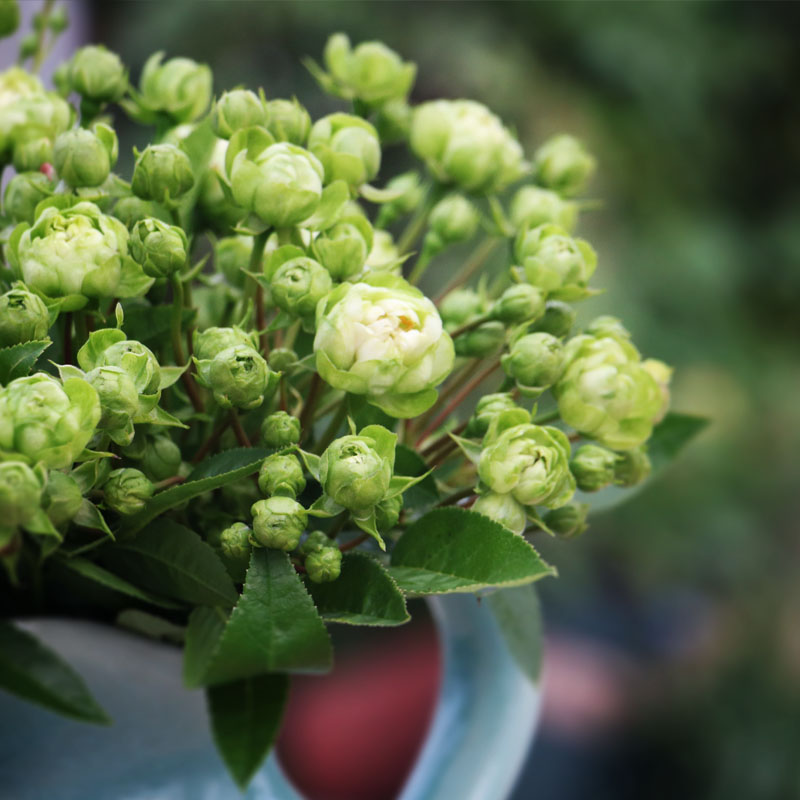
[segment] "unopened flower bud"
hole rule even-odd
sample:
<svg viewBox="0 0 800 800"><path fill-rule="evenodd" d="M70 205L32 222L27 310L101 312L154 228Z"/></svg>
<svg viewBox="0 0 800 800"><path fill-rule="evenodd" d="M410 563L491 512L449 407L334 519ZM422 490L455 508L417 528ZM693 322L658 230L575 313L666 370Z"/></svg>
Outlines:
<svg viewBox="0 0 800 800"><path fill-rule="evenodd" d="M211 360L222 351L235 346L241 345L252 347L256 344L252 335L235 326L233 327L215 327L207 328L201 331L195 331L193 338L193 349L195 357L199 360Z"/></svg>
<svg viewBox="0 0 800 800"><path fill-rule="evenodd" d="M623 341L627 341L631 339L631 335L620 319L609 315L604 315L594 319L585 329L585 333L599 339L605 337L614 338Z"/></svg>
<svg viewBox="0 0 800 800"><path fill-rule="evenodd" d="M472 505L472 510L490 518L517 534L522 534L525 529L527 520L524 506L520 503L510 494L500 494L493 491L479 496L476 502Z"/></svg>
<svg viewBox="0 0 800 800"><path fill-rule="evenodd" d="M270 368L276 372L284 372L297 363L298 359L297 353L293 349L282 347L270 349L267 361Z"/></svg>
<svg viewBox="0 0 800 800"><path fill-rule="evenodd" d="M273 274L270 284L271 297L278 307L290 314L302 318L313 318L318 302L330 292L332 285L331 274L315 260L305 257L299 257L283 263Z"/></svg>
<svg viewBox="0 0 800 800"><path fill-rule="evenodd" d="M228 139L239 129L256 125L264 126L267 119L267 112L264 101L253 91L242 89L237 89L224 92L216 102L211 115L211 124L217 137Z"/></svg>
<svg viewBox="0 0 800 800"><path fill-rule="evenodd" d="M110 127L103 125L98 127L102 132L102 136L84 128L77 128L64 132L56 138L53 151L54 165L59 177L71 187L98 187L107 179L117 155L117 136Z"/></svg>
<svg viewBox="0 0 800 800"><path fill-rule="evenodd" d="M77 513L83 503L83 499L80 487L72 477L62 472L54 470L49 473L42 498L42 506L53 525L57 527L69 522Z"/></svg>
<svg viewBox="0 0 800 800"><path fill-rule="evenodd" d="M53 140L45 135L38 137L18 140L14 145L13 152L13 164L16 172L36 171L44 164L53 162Z"/></svg>
<svg viewBox="0 0 800 800"><path fill-rule="evenodd" d="M561 538L570 539L580 535L589 527L586 519L589 509L589 504L583 503L570 503L559 508L549 511L544 517L544 522L547 527Z"/></svg>
<svg viewBox="0 0 800 800"><path fill-rule="evenodd" d="M650 374L656 382L660 390L662 397L661 409L657 412L653 419L654 424L660 422L665 416L670 404L670 385L673 369L665 363L657 359L647 359L642 362L642 368Z"/></svg>
<svg viewBox="0 0 800 800"><path fill-rule="evenodd" d="M220 548L224 556L236 562L246 563L249 559L252 548L250 539L252 532L248 526L240 522L236 522L221 532L219 543Z"/></svg>
<svg viewBox="0 0 800 800"><path fill-rule="evenodd" d="M413 109L406 99L396 98L385 103L378 109L374 119L376 129L383 144L393 144L408 141L413 118Z"/></svg>
<svg viewBox="0 0 800 800"><path fill-rule="evenodd" d="M284 411L278 411L267 416L262 423L261 430L262 440L267 447L276 448L288 447L299 442L301 431L300 420Z"/></svg>
<svg viewBox="0 0 800 800"><path fill-rule="evenodd" d="M110 51L101 45L90 45L79 49L73 56L69 65L69 77L72 88L80 95L98 103L114 102L122 97L128 86L127 73L118 55Z"/></svg>
<svg viewBox="0 0 800 800"><path fill-rule="evenodd" d="M180 448L167 434L158 434L148 441L141 459L142 468L153 481L161 481L174 476L178 473L182 461Z"/></svg>
<svg viewBox="0 0 800 800"><path fill-rule="evenodd" d="M502 345L505 340L505 328L502 322L490 321L458 336L454 339L455 351L458 356L474 358L483 358L497 351Z"/></svg>
<svg viewBox="0 0 800 800"><path fill-rule="evenodd" d="M130 243L131 256L140 264L145 274L157 278L167 277L181 269L185 265L187 257L188 241L185 232L179 227L170 225L154 218L147 218L136 223L131 232Z"/></svg>
<svg viewBox="0 0 800 800"><path fill-rule="evenodd" d="M578 489L585 492L594 492L609 486L614 480L615 474L616 454L609 450L600 446L591 444L584 444L576 450L570 463L570 468L575 479Z"/></svg>
<svg viewBox="0 0 800 800"><path fill-rule="evenodd" d="M614 466L614 484L624 487L631 487L642 483L651 473L652 465L645 447L638 447L618 454Z"/></svg>
<svg viewBox="0 0 800 800"><path fill-rule="evenodd" d="M481 297L473 288L456 288L448 293L443 299L439 306L439 312L446 329L451 332L482 313L484 309L484 303Z"/></svg>
<svg viewBox="0 0 800 800"><path fill-rule="evenodd" d="M531 329L535 332L544 332L560 338L566 337L574 324L576 317L576 312L571 306L561 300L547 300L543 316L534 322Z"/></svg>
<svg viewBox="0 0 800 800"><path fill-rule="evenodd" d="M278 142L288 142L295 145L304 146L307 140L311 127L311 118L307 110L296 100L275 99L267 103L267 120L263 125Z"/></svg>
<svg viewBox="0 0 800 800"><path fill-rule="evenodd" d="M143 69L140 83L141 105L150 112L165 114L176 123L186 123L194 121L204 114L211 100L212 88L212 76L210 68L187 58L174 58L162 63L163 53L157 53L149 58Z"/></svg>
<svg viewBox="0 0 800 800"><path fill-rule="evenodd" d="M156 203L133 196L119 198L114 206L113 215L124 224L127 228L131 228L138 222L144 219L154 217L159 218L159 207Z"/></svg>
<svg viewBox="0 0 800 800"><path fill-rule="evenodd" d="M403 505L403 498L402 494L398 494L390 498L385 499L378 503L375 508L376 520L376 526L380 533L385 533L390 531L397 525Z"/></svg>
<svg viewBox="0 0 800 800"><path fill-rule="evenodd" d="M265 360L253 347L246 345L237 345L223 350L209 360L196 362L198 366L198 376L202 383L212 390L216 401L225 408L234 407L248 411L261 405L266 395L274 388L277 381L277 375L270 371Z"/></svg>
<svg viewBox="0 0 800 800"><path fill-rule="evenodd" d="M478 227L480 219L477 209L467 198L460 194L450 194L438 202L432 210L429 219L429 229L423 244L423 252L432 256L452 244L470 239L475 233Z"/></svg>
<svg viewBox="0 0 800 800"><path fill-rule="evenodd" d="M312 582L319 583L330 582L335 580L339 577L341 570L342 552L336 547L326 547L307 555L305 559L305 567L309 578Z"/></svg>
<svg viewBox="0 0 800 800"><path fill-rule="evenodd" d="M559 226L568 231L574 228L577 216L577 204L564 199L556 192L536 186L524 186L517 191L512 200L510 208L510 216L512 224L517 231L526 228L533 228L545 224L553 224Z"/></svg>
<svg viewBox="0 0 800 800"><path fill-rule="evenodd" d="M293 550L298 546L301 536L307 525L307 513L303 506L292 498L281 496L274 496L257 502L252 506L254 539L262 546L286 551Z"/></svg>
<svg viewBox="0 0 800 800"><path fill-rule="evenodd" d="M322 531L317 530L309 533L300 547L300 553L305 556L311 553L318 552L327 547L335 546L332 539L328 535Z"/></svg>
<svg viewBox="0 0 800 800"><path fill-rule="evenodd" d="M516 324L529 321L533 321L543 315L545 308L545 297L539 289L529 284L515 284L504 291L492 308L493 317L507 324Z"/></svg>
<svg viewBox="0 0 800 800"><path fill-rule="evenodd" d="M545 142L536 152L534 158L534 168L537 181L547 188L553 190L566 197L574 196L582 191L595 170L596 164L595 160L577 139L568 135L558 135Z"/></svg>
<svg viewBox="0 0 800 800"><path fill-rule="evenodd" d="M486 433L493 418L503 411L511 410L517 407L510 393L493 393L481 397L476 406L475 410L466 427L465 434L468 438L482 438Z"/></svg>
<svg viewBox="0 0 800 800"><path fill-rule="evenodd" d="M335 113L320 119L313 126L309 135L308 148L317 157L324 167L325 182L330 183L337 180L344 180L350 187L354 188L370 181L377 175L381 160L381 148L376 129L368 122L358 117L342 113Z"/></svg>
<svg viewBox="0 0 800 800"><path fill-rule="evenodd" d="M103 485L104 499L106 505L113 510L123 515L130 515L142 510L154 492L154 486L144 473L137 469L131 468L123 468L112 471Z"/></svg>
<svg viewBox="0 0 800 800"><path fill-rule="evenodd" d="M337 223L314 240L312 247L315 255L319 261L336 281L344 281L363 272L372 243L372 230L369 222L362 218L351 221Z"/></svg>
<svg viewBox="0 0 800 800"><path fill-rule="evenodd" d="M14 222L26 222L30 224L34 222L36 205L40 202L53 194L53 184L41 171L19 173L10 180L6 188L3 207L6 215L10 217Z"/></svg>
<svg viewBox="0 0 800 800"><path fill-rule="evenodd" d="M559 339L547 333L532 333L522 337L512 344L511 351L501 358L502 367L508 376L516 380L519 389L524 396L536 397L556 382L563 371L563 349Z"/></svg>
<svg viewBox="0 0 800 800"><path fill-rule="evenodd" d="M422 201L424 194L419 173L415 171L410 171L394 177L386 184L386 190L394 192L400 192L399 196L382 205L378 213L377 222L378 227L385 227L400 217L414 211Z"/></svg>
<svg viewBox="0 0 800 800"><path fill-rule="evenodd" d="M301 465L297 457L293 455L274 454L266 458L262 464L259 472L258 481L259 488L265 496L279 495L294 498L302 492L306 484Z"/></svg>
<svg viewBox="0 0 800 800"><path fill-rule="evenodd" d="M0 465L0 530L9 529L13 531L18 527L24 525L31 520L39 508L42 492L42 482L30 466L20 461L2 461Z"/></svg>
<svg viewBox="0 0 800 800"><path fill-rule="evenodd" d="M244 287L246 275L244 271L249 269L249 263L253 245L252 237L236 235L218 239L214 246L214 264L216 268L225 278L230 285L239 288Z"/></svg>
<svg viewBox="0 0 800 800"><path fill-rule="evenodd" d="M194 185L194 177L190 160L187 154L172 144L158 144L148 146L137 158L134 168L131 189L137 197L164 203L181 197Z"/></svg>
<svg viewBox="0 0 800 800"><path fill-rule="evenodd" d="M49 316L47 308L42 300L35 294L27 290L23 283L16 283L13 288L4 294L0 295L0 347L6 347L28 341L45 339L49 328Z"/></svg>
<svg viewBox="0 0 800 800"><path fill-rule="evenodd" d="M108 432L117 444L128 445L133 438L134 433L132 419L139 406L139 396L133 381L123 368L112 366L102 366L92 370L86 375L86 379L97 391L101 407L101 417L97 427Z"/></svg>
<svg viewBox="0 0 800 800"><path fill-rule="evenodd" d="M18 0L0 0L0 37L4 37L12 35L18 29L20 18L20 13Z"/></svg>

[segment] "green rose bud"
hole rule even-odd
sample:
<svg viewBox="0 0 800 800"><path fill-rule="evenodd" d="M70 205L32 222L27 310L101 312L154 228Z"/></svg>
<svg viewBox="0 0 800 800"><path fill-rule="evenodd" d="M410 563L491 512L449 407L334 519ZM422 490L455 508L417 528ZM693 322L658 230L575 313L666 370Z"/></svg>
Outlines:
<svg viewBox="0 0 800 800"><path fill-rule="evenodd" d="M13 380L0 391L0 458L11 458L33 464L41 462L50 469L60 469L71 465L84 449L93 435L101 414L100 403L96 391L89 383L79 378L68 378L63 383L44 373Z"/></svg>
<svg viewBox="0 0 800 800"><path fill-rule="evenodd" d="M155 278L167 277L182 268L186 264L188 245L188 241L185 233L180 227L169 225L155 218L140 220L133 228L130 239L130 252L135 261L140 264L145 274Z"/></svg>
<svg viewBox="0 0 800 800"><path fill-rule="evenodd" d="M578 489L585 492L594 492L609 486L614 480L615 472L616 454L602 447L587 443L576 450L570 463L570 468L575 478Z"/></svg>
<svg viewBox="0 0 800 800"><path fill-rule="evenodd" d="M610 337L596 338L583 334L570 340L564 350L565 371L552 390L558 402L560 416L564 422L585 435L614 450L630 450L645 442L652 432L653 422L661 411L663 396L658 383L642 365L637 351L629 342Z"/></svg>
<svg viewBox="0 0 800 800"><path fill-rule="evenodd" d="M365 267L367 272L386 272L402 278L401 271L402 259L392 236L388 231L380 230L374 230L372 247L368 255Z"/></svg>
<svg viewBox="0 0 800 800"><path fill-rule="evenodd" d="M403 418L417 416L432 406L438 396L435 388L452 370L454 359L453 342L443 328L441 320L434 304L420 292L400 278L380 273L367 275L361 283L340 285L317 308L317 331L314 343L317 369L323 379L333 387L352 393L366 395L367 401L393 416Z"/></svg>
<svg viewBox="0 0 800 800"><path fill-rule="evenodd" d="M262 546L285 551L291 551L298 546L301 536L307 525L307 513L303 506L294 499L283 496L276 496L256 502L251 509L253 516L253 534L256 541Z"/></svg>
<svg viewBox="0 0 800 800"><path fill-rule="evenodd" d="M544 224L550 224L558 226L569 232L574 228L576 222L578 209L576 203L565 200L556 192L534 186L524 186L517 191L512 200L510 208L510 215L512 224L516 230L528 229L537 227Z"/></svg>
<svg viewBox="0 0 800 800"><path fill-rule="evenodd" d="M243 89L237 89L223 93L214 106L211 116L211 124L217 137L228 139L239 129L254 126L265 126L268 116L265 101L252 91Z"/></svg>
<svg viewBox="0 0 800 800"><path fill-rule="evenodd" d="M44 136L34 138L22 139L15 142L13 153L13 164L16 172L33 171L39 169L42 165L53 161L54 156L52 139Z"/></svg>
<svg viewBox="0 0 800 800"><path fill-rule="evenodd" d="M574 538L582 534L588 527L586 520L589 509L589 504L583 503L570 503L560 508L549 511L544 517L544 524L561 538L569 539Z"/></svg>
<svg viewBox="0 0 800 800"><path fill-rule="evenodd" d="M163 221L167 221L165 217L165 211L155 203L133 196L129 196L118 199L114 207L114 216L122 222L127 228L131 228L138 222L144 219L151 218L157 218Z"/></svg>
<svg viewBox="0 0 800 800"><path fill-rule="evenodd" d="M434 235L442 245L446 245L469 239L474 235L477 230L480 219L476 208L467 198L459 194L449 194L441 200L433 207L429 219L430 234Z"/></svg>
<svg viewBox="0 0 800 800"><path fill-rule="evenodd" d="M511 351L501 358L502 366L507 375L515 380L520 391L524 396L537 397L558 380L563 370L563 348L558 338L546 333L532 333L522 337L512 344Z"/></svg>
<svg viewBox="0 0 800 800"><path fill-rule="evenodd" d="M195 359L198 369L198 380L213 391L215 399L223 408L235 407L245 410L250 410L261 405L266 395L274 390L278 379L276 373L271 372L262 356L253 347L246 345L237 345L223 350L215 355L212 359L204 360Z"/></svg>
<svg viewBox="0 0 800 800"><path fill-rule="evenodd" d="M56 139L53 152L54 166L60 178L71 187L99 187L108 177L117 156L117 137L113 130L105 125L97 125L97 133L80 127L60 134Z"/></svg>
<svg viewBox="0 0 800 800"><path fill-rule="evenodd" d="M4 37L12 35L18 29L20 18L20 12L17 0L0 0L0 37Z"/></svg>
<svg viewBox="0 0 800 800"><path fill-rule="evenodd" d="M43 94L45 90L38 77L29 73L21 67L15 66L0 72L0 152L6 151L9 144L11 134L17 126L25 123L24 105L21 101L32 96Z"/></svg>
<svg viewBox="0 0 800 800"><path fill-rule="evenodd" d="M608 315L604 315L594 319L585 329L585 333L598 339L606 337L614 338L624 342L631 340L631 334L624 325L618 318Z"/></svg>
<svg viewBox="0 0 800 800"><path fill-rule="evenodd" d="M69 26L69 18L63 5L59 5L53 9L47 21L47 27L56 34L62 33Z"/></svg>
<svg viewBox="0 0 800 800"><path fill-rule="evenodd" d="M398 494L393 497L381 501L375 506L376 522L376 526L379 532L386 533L390 531L397 525L403 505L403 498L402 494Z"/></svg>
<svg viewBox="0 0 800 800"><path fill-rule="evenodd" d="M451 332L455 330L484 312L484 299L472 288L457 288L448 293L440 303L439 312L447 330Z"/></svg>
<svg viewBox="0 0 800 800"><path fill-rule="evenodd" d="M249 561L252 545L250 539L252 532L248 526L240 522L236 522L221 532L219 546L224 556L235 562L245 563Z"/></svg>
<svg viewBox="0 0 800 800"><path fill-rule="evenodd" d="M50 325L47 307L39 297L26 289L23 283L16 283L12 289L0 296L0 347L6 347L33 340L41 340L46 337Z"/></svg>
<svg viewBox="0 0 800 800"><path fill-rule="evenodd" d="M472 506L472 510L490 518L517 534L522 534L527 524L527 519L525 509L511 494L500 494L493 491L479 496L477 500Z"/></svg>
<svg viewBox="0 0 800 800"><path fill-rule="evenodd" d="M128 85L127 73L118 55L108 50L101 45L90 45L79 49L73 56L69 64L69 80L72 87L77 93L99 104L118 101L124 94Z"/></svg>
<svg viewBox="0 0 800 800"><path fill-rule="evenodd" d="M282 348L272 348L269 353L267 361L270 368L276 372L284 372L289 369L298 362L298 357L296 352L289 348Z"/></svg>
<svg viewBox="0 0 800 800"><path fill-rule="evenodd" d="M317 210L322 194L323 167L314 155L298 146L286 143L278 143L266 147L258 153L256 148L238 150L232 158L228 172L234 199L238 205L255 214L265 223L275 228L287 228L300 224ZM228 155L234 152L229 148Z"/></svg>
<svg viewBox="0 0 800 800"><path fill-rule="evenodd" d="M400 56L381 42L375 41L361 43L352 49L347 35L339 33L330 37L324 51L324 61L329 73L324 80L325 87L340 97L361 102L370 107L376 107L394 98L405 98L411 89L416 73L416 65L401 60Z"/></svg>
<svg viewBox="0 0 800 800"><path fill-rule="evenodd" d="M214 264L217 270L222 273L228 283L232 286L239 288L244 286L246 277L244 271L249 269L249 263L253 245L253 237L236 235L219 239L214 246Z"/></svg>
<svg viewBox="0 0 800 800"><path fill-rule="evenodd" d="M32 91L32 86L13 76L9 82L9 96L0 100L0 108L4 110L0 117L0 150L11 144L15 169L19 172L37 170L43 163L52 161L52 146L55 138L70 127L73 117L72 107L55 92L44 92L39 83L38 90ZM5 89L2 85L5 81L0 80L0 93ZM8 77L8 71L2 75Z"/></svg>
<svg viewBox="0 0 800 800"><path fill-rule="evenodd" d="M241 345L251 347L255 347L257 343L253 335L245 332L236 326L227 328L213 327L200 331L195 331L193 337L193 350L195 357L199 360L205 360L212 359L221 352L231 347Z"/></svg>
<svg viewBox="0 0 800 800"><path fill-rule="evenodd" d="M312 244L313 253L335 281L344 281L363 272L372 245L373 233L370 223L362 217L354 217L349 220L338 223L317 237Z"/></svg>
<svg viewBox="0 0 800 800"><path fill-rule="evenodd" d="M618 455L614 465L614 484L624 487L631 487L643 482L651 474L652 468L650 459L644 447L637 447Z"/></svg>
<svg viewBox="0 0 800 800"><path fill-rule="evenodd" d="M363 429L361 434L344 436L331 443L321 457L320 466L320 482L326 495L335 502L354 513L367 512L381 501L388 490L394 467L394 447L397 437L381 426L371 425Z"/></svg>
<svg viewBox="0 0 800 800"><path fill-rule="evenodd" d="M544 332L560 338L566 337L571 329L575 321L576 313L574 309L565 302L557 300L548 300L545 306L544 315L533 323L532 330L536 332Z"/></svg>
<svg viewBox="0 0 800 800"><path fill-rule="evenodd" d="M386 185L387 190L393 192L400 192L399 196L382 205L378 213L377 222L378 227L386 227L399 218L416 210L422 201L424 194L419 173L415 171L410 171L394 177Z"/></svg>
<svg viewBox="0 0 800 800"><path fill-rule="evenodd" d="M142 153L138 154L133 173L131 188L134 194L143 199L166 203L181 197L194 185L194 178L191 163L188 156L176 146L169 144L148 145Z"/></svg>
<svg viewBox="0 0 800 800"><path fill-rule="evenodd" d="M529 167L524 160L521 146L499 119L480 103L468 100L438 100L415 107L410 133L410 147L440 182L457 184L464 191L482 194L498 192L524 175Z"/></svg>
<svg viewBox="0 0 800 800"><path fill-rule="evenodd" d="M40 506L42 491L42 482L35 472L25 463L18 461L2 461L0 465L0 521L0 531L12 530L25 525L32 520Z"/></svg>
<svg viewBox="0 0 800 800"><path fill-rule="evenodd" d="M305 566L309 579L313 582L318 583L331 582L337 579L341 572L341 568L342 554L338 547L327 547L317 551L313 552L306 556L305 561Z"/></svg>
<svg viewBox="0 0 800 800"><path fill-rule="evenodd" d="M211 100L212 90L212 73L208 66L199 64L189 58L174 58L162 63L164 53L156 53L148 59L143 69L140 85L141 98L140 105L149 112L168 116L175 123L187 123L198 119L205 113Z"/></svg>
<svg viewBox="0 0 800 800"><path fill-rule="evenodd" d="M56 92L63 98L67 99L72 89L70 74L70 62L62 62L56 67L51 76Z"/></svg>
<svg viewBox="0 0 800 800"><path fill-rule="evenodd" d="M374 123L383 144L391 144L408 141L413 117L413 109L406 100L398 98L387 102L378 109L374 119Z"/></svg>
<svg viewBox="0 0 800 800"><path fill-rule="evenodd" d="M568 135L558 135L545 142L536 152L534 158L534 169L537 181L547 188L553 190L566 197L573 196L583 191L587 182L595 171L596 161L576 138Z"/></svg>
<svg viewBox="0 0 800 800"><path fill-rule="evenodd" d="M311 118L307 110L296 100L277 99L267 102L267 120L264 126L277 142L287 142L301 146L305 145L311 128Z"/></svg>
<svg viewBox="0 0 800 800"><path fill-rule="evenodd" d="M132 419L139 407L139 395L132 379L123 368L111 366L104 366L93 369L86 375L86 379L97 391L101 407L101 417L97 425L98 429L108 432L114 442L123 446L130 444L134 436L134 429Z"/></svg>
<svg viewBox="0 0 800 800"><path fill-rule="evenodd" d="M553 225L543 225L531 230L525 230L517 238L514 251L516 259L523 265L521 277L548 294L550 298L568 301L582 299L588 296L587 284L595 270L597 262L596 253L586 241L570 237L565 230Z"/></svg>
<svg viewBox="0 0 800 800"><path fill-rule="evenodd" d="M85 345L78 351L77 358L79 366L87 372L98 367L110 366L122 368L132 380L139 395L154 395L158 393L161 382L160 366L155 356L146 346L135 340L128 340L120 329L101 329L91 333Z"/></svg>
<svg viewBox="0 0 800 800"><path fill-rule="evenodd" d="M492 308L493 317L507 324L516 324L535 320L542 316L545 310L545 300L541 291L530 284L516 284L505 290Z"/></svg>
<svg viewBox="0 0 800 800"><path fill-rule="evenodd" d="M377 176L381 160L381 148L376 129L368 122L358 117L342 113L335 113L318 120L313 126L309 135L308 148L319 160L324 168L325 184L331 183L337 180L344 180L352 189L367 183Z"/></svg>
<svg viewBox="0 0 800 800"><path fill-rule="evenodd" d="M24 172L14 176L7 185L4 197L4 212L15 222L25 222L31 225L34 221L36 205L40 202L53 194L53 185L47 176L40 172Z"/></svg>
<svg viewBox="0 0 800 800"><path fill-rule="evenodd" d="M504 344L506 332L504 325L496 321L491 321L482 324L475 328L456 337L454 341L456 354L461 357L478 358L483 358L496 352Z"/></svg>
<svg viewBox="0 0 800 800"><path fill-rule="evenodd" d="M318 552L328 547L335 546L330 538L323 531L312 531L307 536L305 540L300 547L300 554L306 556L311 553Z"/></svg>
<svg viewBox="0 0 800 800"><path fill-rule="evenodd" d="M330 292L332 285L331 275L324 267L312 259L305 257L299 257L283 263L273 274L270 284L270 290L273 301L279 308L294 316L302 318L313 318L318 302Z"/></svg>
<svg viewBox="0 0 800 800"><path fill-rule="evenodd" d="M267 447L282 448L298 443L300 439L301 428L299 419L282 410L267 416L262 423L261 430L262 440Z"/></svg>
<svg viewBox="0 0 800 800"><path fill-rule="evenodd" d="M266 458L262 464L259 472L258 481L259 488L265 496L279 495L294 498L302 492L306 484L301 465L296 456L275 454Z"/></svg>
<svg viewBox="0 0 800 800"><path fill-rule="evenodd" d="M42 498L42 506L51 522L54 526L58 527L72 520L82 506L83 498L80 487L72 477L62 472L56 471L50 471Z"/></svg>
<svg viewBox="0 0 800 800"><path fill-rule="evenodd" d="M152 496L154 492L154 486L141 470L130 468L123 468L112 471L103 485L104 501L107 506L118 513L127 516L143 510L147 502Z"/></svg>
<svg viewBox="0 0 800 800"><path fill-rule="evenodd" d="M481 481L492 491L501 494L512 494L515 500L525 506L543 505L552 508L562 506L570 500L575 490L575 481L569 469L570 447L569 441L564 433L556 428L531 424L519 424L504 430L484 448L479 461L478 470Z"/></svg>
<svg viewBox="0 0 800 800"><path fill-rule="evenodd" d="M180 448L167 434L159 434L148 441L141 459L142 468L151 480L161 481L176 475L180 467L182 461Z"/></svg>
<svg viewBox="0 0 800 800"><path fill-rule="evenodd" d="M660 422L665 416L670 404L670 390L669 386L671 379L673 369L662 361L655 359L647 359L642 362L642 366L654 379L659 387L662 398L661 406L659 411L653 419L654 424Z"/></svg>
<svg viewBox="0 0 800 800"><path fill-rule="evenodd" d="M202 221L210 229L218 234L227 236L232 234L247 212L234 203L227 185L225 162L229 141L217 139L207 168L203 174L202 181L198 195L198 208L202 214Z"/></svg>
<svg viewBox="0 0 800 800"><path fill-rule="evenodd" d="M492 420L502 412L517 408L513 398L510 393L495 393L482 396L478 402L465 430L465 436L469 438L482 438L486 433Z"/></svg>

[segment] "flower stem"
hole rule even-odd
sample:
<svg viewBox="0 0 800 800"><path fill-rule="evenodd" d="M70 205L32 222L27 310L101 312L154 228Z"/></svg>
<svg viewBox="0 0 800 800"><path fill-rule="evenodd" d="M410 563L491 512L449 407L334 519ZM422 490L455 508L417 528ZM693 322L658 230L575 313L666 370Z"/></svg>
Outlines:
<svg viewBox="0 0 800 800"><path fill-rule="evenodd" d="M436 507L444 507L456 504L461 500L466 498L473 494L475 487L468 487L468 488L460 490L450 495L435 506Z"/></svg>
<svg viewBox="0 0 800 800"><path fill-rule="evenodd" d="M301 441L307 438L310 432L310 427L313 420L313 412L322 389L323 383L318 373L314 372L309 389L308 394L304 403L300 417L301 431Z"/></svg>
<svg viewBox="0 0 800 800"><path fill-rule="evenodd" d="M65 364L72 364L72 312L67 312L64 314L63 327L63 358Z"/></svg>
<svg viewBox="0 0 800 800"><path fill-rule="evenodd" d="M213 431L191 460L192 463L198 463L214 448L219 441L222 435L231 423L230 417L226 417Z"/></svg>
<svg viewBox="0 0 800 800"><path fill-rule="evenodd" d="M315 448L316 454L321 454L333 440L346 416L346 412L347 408L346 399L343 399L338 409L332 418L329 424Z"/></svg>
<svg viewBox="0 0 800 800"><path fill-rule="evenodd" d="M42 65L49 51L45 46L45 37L48 30L48 19L52 11L54 0L45 0L41 15L41 24L37 36L37 44L36 51L33 62L33 72L38 72Z"/></svg>
<svg viewBox="0 0 800 800"><path fill-rule="evenodd" d="M420 456L425 457L431 455L441 448L452 443L452 439L450 438L450 434L459 435L466 427L469 421L464 421L453 429L447 432L437 439L431 444L420 452Z"/></svg>
<svg viewBox="0 0 800 800"><path fill-rule="evenodd" d="M266 359L269 351L269 347L264 299L264 290L260 283L254 278L249 278L255 285L254 303L255 307L256 324L262 353ZM259 273L268 236L268 230L255 235L248 268L250 273Z"/></svg>
<svg viewBox="0 0 800 800"><path fill-rule="evenodd" d="M493 318L488 314L483 314L466 323L458 328L450 334L451 338L454 339L470 331L491 320Z"/></svg>
<svg viewBox="0 0 800 800"><path fill-rule="evenodd" d="M438 306L444 297L452 291L468 281L484 264L489 257L504 239L493 237L485 240L475 251L469 260L465 262L461 269L437 296L434 302Z"/></svg>
<svg viewBox="0 0 800 800"><path fill-rule="evenodd" d="M230 414L231 423L233 427L236 438L240 446L248 448L252 446L248 437L242 426L238 415L235 409L231 409Z"/></svg>
<svg viewBox="0 0 800 800"><path fill-rule="evenodd" d="M363 533L355 538L343 544L339 545L339 549L341 552L345 552L355 548L367 540L369 534Z"/></svg>
<svg viewBox="0 0 800 800"><path fill-rule="evenodd" d="M537 416L533 419L533 423L538 425L556 420L559 418L559 412L557 408L548 412L545 412Z"/></svg>
<svg viewBox="0 0 800 800"><path fill-rule="evenodd" d="M182 367L187 363L182 341L183 292L183 285L179 273L173 273L171 277L171 283L173 294L172 302L171 333L171 339L175 364ZM204 405L196 384L188 369L180 377L194 410L201 413L204 409Z"/></svg>

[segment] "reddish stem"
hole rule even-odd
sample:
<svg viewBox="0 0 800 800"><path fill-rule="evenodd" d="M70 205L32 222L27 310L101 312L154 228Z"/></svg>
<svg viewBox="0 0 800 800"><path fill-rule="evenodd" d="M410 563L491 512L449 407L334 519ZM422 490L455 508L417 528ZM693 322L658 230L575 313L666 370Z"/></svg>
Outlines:
<svg viewBox="0 0 800 800"><path fill-rule="evenodd" d="M366 533L364 533L359 536L343 544L339 545L339 551L344 552L353 549L361 544L370 536Z"/></svg>
<svg viewBox="0 0 800 800"><path fill-rule="evenodd" d="M252 446L247 435L242 426L237 413L234 409L231 409L230 416L235 435L240 446L248 448Z"/></svg>
<svg viewBox="0 0 800 800"><path fill-rule="evenodd" d="M226 418L212 433L200 448L192 459L192 463L197 463L203 459L218 442L224 432L230 424L231 422L230 418Z"/></svg>

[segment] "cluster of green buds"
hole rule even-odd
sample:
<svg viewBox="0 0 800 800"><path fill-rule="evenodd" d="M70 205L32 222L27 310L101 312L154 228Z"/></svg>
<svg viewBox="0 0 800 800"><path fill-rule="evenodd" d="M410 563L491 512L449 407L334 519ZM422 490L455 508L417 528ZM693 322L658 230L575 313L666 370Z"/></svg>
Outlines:
<svg viewBox="0 0 800 800"><path fill-rule="evenodd" d="M323 531L312 531L306 538L299 549L304 558L304 566L309 579L316 583L325 583L335 581L339 576L341 572L342 552L330 538Z"/></svg>

